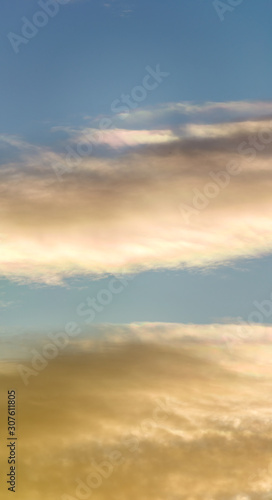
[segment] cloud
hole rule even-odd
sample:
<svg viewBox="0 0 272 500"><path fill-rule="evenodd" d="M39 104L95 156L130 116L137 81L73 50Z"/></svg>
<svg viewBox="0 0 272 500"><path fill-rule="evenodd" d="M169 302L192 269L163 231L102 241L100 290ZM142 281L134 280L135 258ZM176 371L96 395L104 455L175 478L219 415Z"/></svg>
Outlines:
<svg viewBox="0 0 272 500"><path fill-rule="evenodd" d="M272 179L271 173L272 129L270 119L251 119L214 124L194 123L162 130L129 130L119 129L100 131L94 137L92 129L69 130L70 134L62 153L44 147L29 145L14 138L4 139L21 151L21 157L3 166L0 173L1 197L1 239L0 274L11 279L50 282L59 282L66 277L79 274L100 276L107 273L136 272L153 269L163 269L208 267L230 262L239 258L259 257L272 251L271 195ZM83 151L78 147L85 140L93 140L93 152ZM59 181L54 171L56 165L64 169ZM96 147L102 148L96 155Z"/></svg>
<svg viewBox="0 0 272 500"><path fill-rule="evenodd" d="M134 5L129 2L126 1L128 0L107 0L105 1L103 0L103 6L107 8L108 9L113 10L114 14L120 17L125 17L130 15L134 10Z"/></svg>
<svg viewBox="0 0 272 500"><path fill-rule="evenodd" d="M61 499L64 494L76 498L77 477L85 482L95 463L99 466L113 452L119 452L123 461L91 492L100 500L107 498L156 500L160 498L170 500L179 498L201 500L210 498L218 500L231 499L243 494L257 500L272 489L271 474L271 387L272 365L261 358L258 351L262 344L239 347L239 357L230 361L227 353L209 342L212 330L215 337L233 328L229 325L148 325L114 326L108 325L99 328L104 331L104 338L92 345L88 339L79 339L59 357L49 361L48 366L36 376L32 376L28 386L24 385L17 371L17 362L1 363L0 386L0 414L5 414L6 389L16 388L18 407L18 429L20 441L18 460L20 500ZM252 372L258 374L263 362L266 366L265 374L252 377ZM32 354L28 359L18 361L31 368ZM0 450L1 459L5 464L6 451L3 446ZM1 434L5 435L7 423L1 420ZM7 487L1 482L0 492ZM250 352L251 368L247 367Z"/></svg>
<svg viewBox="0 0 272 500"><path fill-rule="evenodd" d="M14 304L14 302L12 301L8 301L0 300L0 309L3 308L7 308Z"/></svg>
<svg viewBox="0 0 272 500"><path fill-rule="evenodd" d="M82 130L77 130L66 127L54 127L53 130L56 131L63 130L71 136L70 140L71 144L78 144L85 145L89 144L98 145L105 145L113 149L121 150L125 148L140 146L151 144L159 144L170 143L180 138L171 130L139 130L117 129L107 129L102 131L92 128L85 128Z"/></svg>
<svg viewBox="0 0 272 500"><path fill-rule="evenodd" d="M183 102L163 103L155 106L143 107L132 109L127 113L122 113L118 114L113 117L115 126L120 127L125 126L139 128L143 128L149 126L152 128L157 126L166 127L171 124L176 125L193 122L198 123L216 123L240 120L260 119L260 117L270 117L272 114L272 103L269 101L230 101L228 102L209 102L203 103ZM90 117L85 118L90 120Z"/></svg>

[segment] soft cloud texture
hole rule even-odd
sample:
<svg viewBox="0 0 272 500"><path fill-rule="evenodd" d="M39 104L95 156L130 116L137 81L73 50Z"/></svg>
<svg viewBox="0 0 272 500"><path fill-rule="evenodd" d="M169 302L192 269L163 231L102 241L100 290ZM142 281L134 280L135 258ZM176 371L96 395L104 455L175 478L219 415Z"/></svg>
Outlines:
<svg viewBox="0 0 272 500"><path fill-rule="evenodd" d="M3 165L0 176L1 187L1 238L0 275L13 279L59 282L65 277L78 274L101 275L106 273L135 272L152 269L213 266L240 258L260 256L272 252L271 194L272 180L271 173L272 127L269 119L249 119L251 120L226 122L216 125L190 122L185 125L161 130L131 130L117 129L98 132L94 143L107 148L96 154L85 155L59 153L48 148L29 145L18 139L5 136L3 140L21 151L20 159ZM76 152L77 141L92 140L93 129L72 131L67 143Z"/></svg>
<svg viewBox="0 0 272 500"><path fill-rule="evenodd" d="M19 444L18 493L20 500L38 500L46 498L67 500L76 499L77 477L85 482L94 465L106 460L113 451L121 453L122 461L92 494L86 497L141 500L173 499L194 500L233 500L248 495L249 499L262 500L272 490L271 471L271 451L272 413L270 404L272 367L270 361L260 353L262 343L236 346L232 357L220 345L209 341L235 328L229 325L194 326L150 324L113 327L100 327L101 340L76 339L37 375L30 377L28 386L24 385L17 371L16 355L13 363L1 363L0 385L1 389L0 405L1 415L6 413L6 389L16 388ZM28 358L18 363L31 368L33 360L30 352ZM1 434L5 436L6 418L1 417ZM0 448L1 462L5 464L6 451L4 446ZM4 500L8 498L3 481L0 488ZM43 348L37 344L36 348L41 353Z"/></svg>
<svg viewBox="0 0 272 500"><path fill-rule="evenodd" d="M117 127L121 127L125 125L129 127L143 127L143 124L148 125L152 128L158 125L162 127L169 125L191 122L204 123L219 123L224 121L258 119L261 117L269 117L272 113L272 103L269 101L232 101L228 102L208 102L204 103L180 102L165 103L151 107L131 109L128 113L122 113L118 114L113 117L114 123ZM86 117L86 119L91 119L91 117Z"/></svg>

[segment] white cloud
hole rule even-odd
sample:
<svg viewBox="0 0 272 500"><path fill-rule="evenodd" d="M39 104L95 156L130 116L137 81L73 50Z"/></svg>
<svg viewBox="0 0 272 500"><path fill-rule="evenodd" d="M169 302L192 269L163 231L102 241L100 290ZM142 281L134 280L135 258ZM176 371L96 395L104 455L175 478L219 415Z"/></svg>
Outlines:
<svg viewBox="0 0 272 500"><path fill-rule="evenodd" d="M271 163L272 140L270 120L251 120L214 125L192 123L178 129L130 130L117 129L101 132L93 138L93 129L69 130L70 135L67 143L76 150L77 141L93 139L97 147L107 146L107 155L94 156L90 155L80 156L80 161L70 155L69 164L67 169L67 154L27 144L13 137L4 139L22 152L20 160L3 166L0 176L2 195L0 274L9 278L53 282L74 274L86 274L101 275L105 273L134 272L151 269L214 266L240 258L261 256L272 252L271 190L272 186ZM51 167L59 163L66 168L59 183ZM234 159L236 163L235 175L226 174ZM117 155L124 147L129 148L126 153Z"/></svg>

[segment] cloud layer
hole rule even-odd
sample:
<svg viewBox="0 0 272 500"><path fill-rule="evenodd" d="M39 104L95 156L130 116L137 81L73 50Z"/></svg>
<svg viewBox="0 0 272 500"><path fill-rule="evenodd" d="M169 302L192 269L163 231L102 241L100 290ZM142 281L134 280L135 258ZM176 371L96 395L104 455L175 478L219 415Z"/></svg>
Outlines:
<svg viewBox="0 0 272 500"><path fill-rule="evenodd" d="M52 500L98 499L167 500L231 500L240 498L263 499L272 490L271 469L271 448L272 416L270 400L271 395L272 365L260 352L261 344L235 347L234 356L209 341L234 327L166 325L104 326L104 339L93 344L90 339L78 339L35 376L30 377L28 386L24 385L17 371L17 362L1 364L0 384L1 390L0 404L1 416L6 414L6 389L16 388L19 443L18 494L21 500L41 500L48 497ZM28 359L18 362L27 367L33 367L33 357L30 353ZM1 436L6 433L6 418L1 418ZM1 446L1 463L5 464L6 448ZM97 485L95 478L100 477L99 486L89 486L89 497L87 479L91 473L90 485ZM7 498L5 486L1 481L0 492L4 491L3 499ZM116 459L115 465L109 468L109 456ZM96 468L103 465L105 477ZM42 353L41 346L37 345L37 351ZM83 488L76 490L79 483Z"/></svg>
<svg viewBox="0 0 272 500"><path fill-rule="evenodd" d="M12 158L2 165L0 176L1 190L1 236L0 275L13 279L34 280L48 282L56 282L74 274L101 275L105 273L134 272L151 269L211 266L246 257L258 257L272 251L271 195L272 179L270 166L272 146L272 125L268 118L255 118L256 106L238 103L234 114L234 102L224 106L236 116L216 124L199 122L194 115L187 123L165 128L147 130L144 118L141 130L116 129L96 132L89 128L71 131L63 152L28 144L14 137L2 136L2 148L16 149L16 159ZM252 116L237 120L238 109L248 109ZM261 114L264 105L259 104ZM87 151L91 143L92 153Z"/></svg>

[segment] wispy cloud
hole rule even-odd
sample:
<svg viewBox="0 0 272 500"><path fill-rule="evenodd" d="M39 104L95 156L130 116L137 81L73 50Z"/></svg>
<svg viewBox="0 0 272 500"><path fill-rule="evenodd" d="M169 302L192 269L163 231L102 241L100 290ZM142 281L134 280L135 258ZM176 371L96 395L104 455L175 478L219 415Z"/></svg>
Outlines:
<svg viewBox="0 0 272 500"><path fill-rule="evenodd" d="M108 9L112 10L114 13L114 15L116 15L120 17L125 17L130 16L133 12L135 8L135 4L126 0L103 0L103 6Z"/></svg>
<svg viewBox="0 0 272 500"><path fill-rule="evenodd" d="M3 308L1 309L7 308L14 304L14 301L10 301L0 300L0 309Z"/></svg>
<svg viewBox="0 0 272 500"><path fill-rule="evenodd" d="M115 116L115 123L117 127L126 125L130 127L144 127L149 125L150 127L159 126L164 127L170 124L175 125L191 122L196 123L218 123L226 121L243 120L253 119L270 116L272 115L272 103L269 101L232 101L228 102L208 102L204 103L182 102L164 103L159 105L142 108L132 109L127 113L120 113Z"/></svg>

